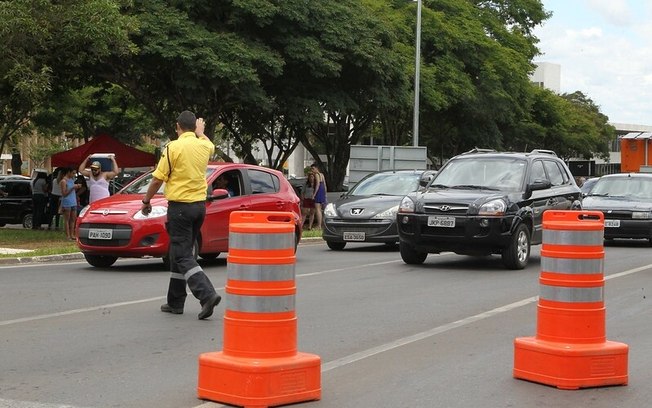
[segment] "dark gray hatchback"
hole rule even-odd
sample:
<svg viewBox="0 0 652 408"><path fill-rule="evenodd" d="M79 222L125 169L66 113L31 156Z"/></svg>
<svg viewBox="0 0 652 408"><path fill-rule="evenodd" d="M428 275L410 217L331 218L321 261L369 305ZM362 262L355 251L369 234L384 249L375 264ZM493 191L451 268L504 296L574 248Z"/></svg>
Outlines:
<svg viewBox="0 0 652 408"><path fill-rule="evenodd" d="M523 269L529 261L531 245L542 243L542 217L545 210L581 209L581 193L565 163L551 151L535 150L529 153L501 152L475 149L450 159L425 190L408 194L401 203L397 217L401 257L406 264L420 264L424 262L428 254L449 251L466 255L483 255L500 254L505 266L510 269Z"/></svg>
<svg viewBox="0 0 652 408"><path fill-rule="evenodd" d="M336 201L327 205L324 211L324 221L323 238L332 250L341 250L349 243L364 242L385 243L389 245L395 245L398 241L398 235L396 227L396 216L400 202L405 195L425 186L437 172L433 170L392 170L372 173L364 178Z"/></svg>
<svg viewBox="0 0 652 408"><path fill-rule="evenodd" d="M612 240L616 238L647 239L652 246L652 174L646 173L622 173L602 176L597 181L588 194L583 198L583 207L587 210L601 211L604 215L604 240Z"/></svg>

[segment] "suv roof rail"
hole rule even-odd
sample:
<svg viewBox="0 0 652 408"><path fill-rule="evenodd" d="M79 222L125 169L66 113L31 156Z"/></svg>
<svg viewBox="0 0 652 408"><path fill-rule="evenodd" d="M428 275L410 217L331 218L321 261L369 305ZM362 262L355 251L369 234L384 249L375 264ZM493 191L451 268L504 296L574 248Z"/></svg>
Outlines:
<svg viewBox="0 0 652 408"><path fill-rule="evenodd" d="M494 149L486 149L474 147L474 148L466 152L462 153L463 154L483 153L496 152L496 150Z"/></svg>
<svg viewBox="0 0 652 408"><path fill-rule="evenodd" d="M550 150L542 149L534 149L529 153L536 154L546 154L551 155L557 157L557 155L554 151Z"/></svg>

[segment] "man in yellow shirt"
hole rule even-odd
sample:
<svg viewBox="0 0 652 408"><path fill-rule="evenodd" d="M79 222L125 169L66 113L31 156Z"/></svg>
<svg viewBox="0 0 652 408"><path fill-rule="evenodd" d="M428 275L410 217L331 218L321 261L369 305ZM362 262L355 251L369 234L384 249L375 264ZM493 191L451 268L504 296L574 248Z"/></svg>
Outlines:
<svg viewBox="0 0 652 408"><path fill-rule="evenodd" d="M186 297L186 283L195 297L199 300L202 308L197 317L201 320L211 316L214 308L221 300L214 287L194 258L193 249L205 217L205 206L207 190L205 175L208 162L213 154L215 147L208 137L204 135L205 124L202 118L197 119L192 111L184 111L177 117L176 130L178 138L167 145L153 174L152 180L142 201L141 213L148 215L151 211L150 200L165 182L164 195L168 201L167 222L166 226L170 239L170 256L171 274L167 296L167 303L161 306L161 311L176 314L182 314Z"/></svg>

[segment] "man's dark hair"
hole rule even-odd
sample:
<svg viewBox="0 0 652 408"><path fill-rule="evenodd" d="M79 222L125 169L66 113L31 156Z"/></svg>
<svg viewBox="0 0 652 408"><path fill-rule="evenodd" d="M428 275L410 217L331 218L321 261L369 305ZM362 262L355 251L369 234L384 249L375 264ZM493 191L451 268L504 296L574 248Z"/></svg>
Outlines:
<svg viewBox="0 0 652 408"><path fill-rule="evenodd" d="M196 127L196 117L194 113L186 110L186 111L181 112L177 118L177 122L181 130L188 131L195 131Z"/></svg>

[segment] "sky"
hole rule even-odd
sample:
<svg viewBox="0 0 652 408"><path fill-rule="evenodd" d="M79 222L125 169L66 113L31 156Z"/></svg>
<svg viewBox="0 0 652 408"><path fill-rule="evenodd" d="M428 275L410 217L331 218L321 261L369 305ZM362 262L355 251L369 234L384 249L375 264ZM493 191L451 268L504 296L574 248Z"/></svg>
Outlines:
<svg viewBox="0 0 652 408"><path fill-rule="evenodd" d="M536 28L534 33L540 40L538 46L542 54L535 58L535 62L549 62L561 65L561 93L581 91L595 102L612 123L622 123L652 126L652 0L542 0L545 10L554 13L543 25Z"/></svg>

